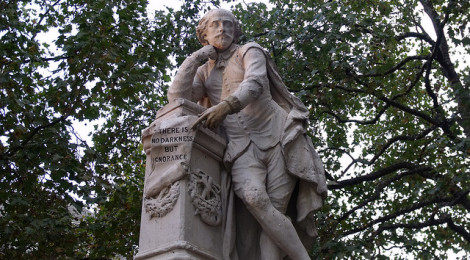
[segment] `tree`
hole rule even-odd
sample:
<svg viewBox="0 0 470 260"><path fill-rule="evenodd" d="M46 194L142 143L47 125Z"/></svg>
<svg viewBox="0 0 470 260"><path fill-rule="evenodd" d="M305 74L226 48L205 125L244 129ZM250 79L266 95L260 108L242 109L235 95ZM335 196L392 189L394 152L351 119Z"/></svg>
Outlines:
<svg viewBox="0 0 470 260"><path fill-rule="evenodd" d="M470 91L469 67L458 54L467 54L470 42L468 21L470 4L465 1L410 0L389 2L370 0L334 1L301 1L273 0L269 7L262 3L234 5L233 11L243 24L244 35L242 42L257 41L270 52L291 91L296 93L311 110L311 136L324 161L329 181L330 193L325 207L318 215L319 236L311 254L317 258L378 258L414 256L420 258L444 257L448 250L470 251L469 201ZM165 102L165 93L171 72L191 53L199 48L194 27L203 11L221 5L219 1L183 1L181 9L155 13L151 19L147 16L146 1L78 1L0 1L0 97L2 106L0 115L0 202L0 258L59 258L132 256L137 247L144 171L144 160L139 133L154 119L156 112ZM74 128L75 120L90 124L99 119L101 123L92 134L92 145L81 139ZM428 34L423 28L422 18L430 16L436 37Z"/></svg>
<svg viewBox="0 0 470 260"><path fill-rule="evenodd" d="M139 131L146 126L163 102L161 86L168 80L166 70L169 64L168 55L171 49L157 27L147 18L146 1L55 1L2 1L0 10L1 122L0 154L1 166L0 198L1 258L7 259L26 258L48 259L65 257L106 256L120 253L130 255L136 247L140 210L143 165ZM89 122L97 119L103 120L102 126L93 134L93 145L89 145L78 136L74 128L74 121ZM83 206L95 214L81 215Z"/></svg>

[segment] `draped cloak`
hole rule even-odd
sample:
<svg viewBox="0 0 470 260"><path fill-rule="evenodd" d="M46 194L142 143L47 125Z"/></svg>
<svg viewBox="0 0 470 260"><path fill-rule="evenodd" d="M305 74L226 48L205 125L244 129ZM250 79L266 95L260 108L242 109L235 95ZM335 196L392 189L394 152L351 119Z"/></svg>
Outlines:
<svg viewBox="0 0 470 260"><path fill-rule="evenodd" d="M268 53L261 48L257 43L252 42L244 45L238 50L242 56L251 48L256 48L262 50L266 58L266 65L271 94L274 101L287 112L288 116L284 126L284 130L280 142L285 160L286 164L286 172L298 178L298 185L295 190L289 203L294 209L288 209L287 215L292 219L302 241L307 248L312 247L312 237L316 236L316 231L313 213L323 206L323 201L327 195L327 189L324 169L320 157L313 147L311 140L306 134L306 130L308 123L308 110L298 98L289 92L277 70L274 62ZM234 210L240 210L234 208L235 200L233 193L230 189L230 179L229 175L224 175L229 177L225 180L228 193L226 194L227 204L226 210L224 245L224 259L238 259L235 238L236 231L235 222L235 214ZM252 252L257 255L259 252Z"/></svg>

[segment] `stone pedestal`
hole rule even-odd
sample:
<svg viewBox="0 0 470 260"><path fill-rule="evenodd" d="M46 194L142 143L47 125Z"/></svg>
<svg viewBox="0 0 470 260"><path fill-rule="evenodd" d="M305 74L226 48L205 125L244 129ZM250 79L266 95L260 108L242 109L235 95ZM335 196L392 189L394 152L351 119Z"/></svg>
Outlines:
<svg viewBox="0 0 470 260"><path fill-rule="evenodd" d="M158 111L157 118L150 127L144 130L142 139L146 156L146 166L144 192L139 245L139 253L135 256L134 260L161 259L222 259L223 224L223 196L224 192L222 159L225 146L225 141L222 137L200 126L196 131L191 129L192 124L204 109L200 106L187 100L178 99Z"/></svg>

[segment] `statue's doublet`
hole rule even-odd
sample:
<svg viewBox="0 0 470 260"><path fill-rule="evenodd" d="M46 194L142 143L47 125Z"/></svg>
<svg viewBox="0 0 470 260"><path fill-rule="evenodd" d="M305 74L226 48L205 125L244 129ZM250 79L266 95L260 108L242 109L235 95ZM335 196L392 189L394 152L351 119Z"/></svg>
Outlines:
<svg viewBox="0 0 470 260"><path fill-rule="evenodd" d="M238 157L251 142L252 142L262 150L269 149L280 143L281 138L287 116L287 112L278 105L273 99L271 95L266 65L266 59L262 50L251 45L242 46L234 45L224 53L227 57L221 56L218 61L210 61L199 68L195 79L202 83L202 87L213 105L214 105L231 95L235 96L239 100L243 107L241 111L227 116L223 123L223 126L227 135L228 141L227 149L225 153L225 161L231 162Z"/></svg>

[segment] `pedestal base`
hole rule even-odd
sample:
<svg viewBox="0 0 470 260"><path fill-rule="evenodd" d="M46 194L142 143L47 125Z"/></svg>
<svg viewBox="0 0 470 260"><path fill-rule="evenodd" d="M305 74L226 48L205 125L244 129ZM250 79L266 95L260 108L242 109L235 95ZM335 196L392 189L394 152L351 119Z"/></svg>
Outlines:
<svg viewBox="0 0 470 260"><path fill-rule="evenodd" d="M215 256L210 252L201 248L195 246L185 241L177 241L173 243L166 246L145 252L140 253L135 256L134 260L190 260L199 259L216 260L221 259L220 256Z"/></svg>
<svg viewBox="0 0 470 260"><path fill-rule="evenodd" d="M198 118L194 115L199 114L204 108L186 100L177 100L159 110L157 118L150 127L143 131L143 143L147 158L144 193L139 244L139 253L135 256L134 260L207 259L222 259L223 253L223 226L222 222L224 209L222 194L225 194L222 175L223 171L222 160L225 147L225 140L208 129L202 128L192 131L191 124Z"/></svg>

